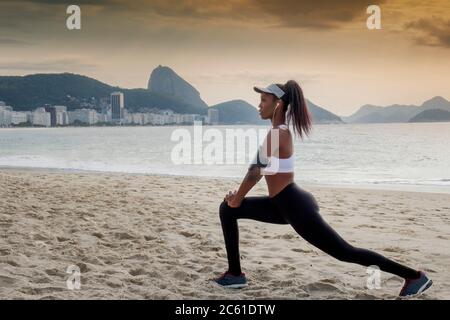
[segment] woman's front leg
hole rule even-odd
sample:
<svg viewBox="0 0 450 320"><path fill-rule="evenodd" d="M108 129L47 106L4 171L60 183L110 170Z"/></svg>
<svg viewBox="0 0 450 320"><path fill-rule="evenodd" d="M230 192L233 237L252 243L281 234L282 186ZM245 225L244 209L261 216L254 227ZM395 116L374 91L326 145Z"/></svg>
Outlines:
<svg viewBox="0 0 450 320"><path fill-rule="evenodd" d="M226 201L224 201L220 204L219 213L228 259L229 271L233 274L241 274L239 247L239 233L237 219L250 219L262 222L280 224L288 224L288 222L280 215L268 196L253 196L251 197L245 197L239 207L233 208L228 205Z"/></svg>

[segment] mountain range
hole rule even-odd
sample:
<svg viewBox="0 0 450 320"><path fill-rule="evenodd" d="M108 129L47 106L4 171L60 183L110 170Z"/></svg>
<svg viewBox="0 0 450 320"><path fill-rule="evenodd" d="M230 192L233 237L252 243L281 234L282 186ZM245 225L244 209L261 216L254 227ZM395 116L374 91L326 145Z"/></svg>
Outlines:
<svg viewBox="0 0 450 320"><path fill-rule="evenodd" d="M426 121L445 121L446 112L450 112L450 102L440 96L436 96L426 101L419 106L413 105L402 105L396 104L384 107L372 105L365 105L361 107L353 114L347 117L341 117L346 123L391 123L398 122L402 123L409 122L423 121L427 119Z"/></svg>
<svg viewBox="0 0 450 320"><path fill-rule="evenodd" d="M0 76L0 100L11 106L18 111L29 111L46 104L67 106L68 110L72 110L84 107L95 108L99 110L100 106L99 100L109 96L113 91L123 91L126 102L126 108L132 111L138 111L142 109L158 108L163 109L167 108L179 113L191 113L206 114L206 107L190 104L182 100L167 95L161 94L145 89L126 89L118 87L114 87L89 77L68 73L62 73L58 74L36 74L24 76Z"/></svg>
<svg viewBox="0 0 450 320"><path fill-rule="evenodd" d="M148 83L147 88L127 89L109 85L92 78L81 75L69 73L45 74L35 74L23 76L0 76L0 101L4 101L18 111L28 111L47 104L54 105L66 105L71 110L85 107L100 110L100 99L108 98L113 91L120 91L124 93L125 107L132 112L144 112L153 109L170 109L177 113L191 113L206 115L209 107L219 110L219 124L268 124L270 120L261 120L257 108L245 101L237 99L209 106L202 100L200 92L169 67L160 65L151 72ZM412 106L396 105L385 107L370 105L365 105L352 115L348 117L341 117L307 100L308 107L312 115L313 123L327 124L332 123L366 123L389 122L428 121L443 121L446 117L442 112L430 111L437 109L450 112L450 102L441 97L436 97L425 102L420 106ZM429 111L425 115L420 115L422 111Z"/></svg>
<svg viewBox="0 0 450 320"><path fill-rule="evenodd" d="M190 84L173 71L171 68L160 65L152 71L148 83L148 90L154 93L170 96L183 101L191 105L199 106L206 109L208 106L200 97L200 93Z"/></svg>

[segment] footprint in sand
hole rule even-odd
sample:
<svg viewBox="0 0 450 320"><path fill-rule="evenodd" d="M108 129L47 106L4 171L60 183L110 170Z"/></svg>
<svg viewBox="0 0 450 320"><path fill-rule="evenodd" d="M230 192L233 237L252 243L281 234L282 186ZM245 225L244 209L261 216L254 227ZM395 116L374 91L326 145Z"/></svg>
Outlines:
<svg viewBox="0 0 450 320"><path fill-rule="evenodd" d="M142 268L135 268L137 269L132 269L128 272L133 276L138 276L146 274L146 270Z"/></svg>
<svg viewBox="0 0 450 320"><path fill-rule="evenodd" d="M34 288L30 287L28 288L24 288L19 291L22 292L22 293L30 295L48 294L50 293L59 292L67 290L67 288L63 287L38 287Z"/></svg>
<svg viewBox="0 0 450 320"><path fill-rule="evenodd" d="M103 234L96 232L92 233L91 235L96 237L100 239L102 239L104 237Z"/></svg>
<svg viewBox="0 0 450 320"><path fill-rule="evenodd" d="M187 231L180 231L182 232L178 232L182 235L188 238L193 238L200 239L203 237L200 234L194 233Z"/></svg>
<svg viewBox="0 0 450 320"><path fill-rule="evenodd" d="M396 247L392 246L390 247L386 247L382 249L383 251L395 253L403 253L407 252L403 249L399 247Z"/></svg>
<svg viewBox="0 0 450 320"><path fill-rule="evenodd" d="M56 237L56 238L58 242L65 242L70 240L70 239L65 237L59 236Z"/></svg>
<svg viewBox="0 0 450 320"><path fill-rule="evenodd" d="M0 256L6 256L11 254L12 252L12 250L11 249L7 249L1 248L0 251Z"/></svg>
<svg viewBox="0 0 450 320"><path fill-rule="evenodd" d="M186 272L182 270L178 270L173 273L173 277L179 280L187 280L187 281L191 280L191 276Z"/></svg>
<svg viewBox="0 0 450 320"><path fill-rule="evenodd" d="M296 281L294 280L274 280L272 281L271 282L271 286L277 287L277 286L281 287L285 287L296 286L298 285Z"/></svg>
<svg viewBox="0 0 450 320"><path fill-rule="evenodd" d="M106 280L106 285L112 288L119 288L123 286L123 284L120 280L116 279L111 279L107 281Z"/></svg>
<svg viewBox="0 0 450 320"><path fill-rule="evenodd" d="M50 240L50 237L47 237L41 234L36 234L33 236L33 240L43 241L48 240Z"/></svg>
<svg viewBox="0 0 450 320"><path fill-rule="evenodd" d="M131 240L135 238L134 236L128 233L124 232L118 232L114 234L115 237L120 240Z"/></svg>
<svg viewBox="0 0 450 320"><path fill-rule="evenodd" d="M132 278L133 279L126 279L126 281L130 283L135 285L142 286L144 285L144 281L140 279L136 279Z"/></svg>
<svg viewBox="0 0 450 320"><path fill-rule="evenodd" d="M200 268L201 269L196 270L196 272L201 273L206 273L213 272L214 268L212 266L206 265Z"/></svg>
<svg viewBox="0 0 450 320"><path fill-rule="evenodd" d="M61 276L61 277L65 276L63 272L55 268L51 268L53 269L48 269L44 270L45 273L50 276Z"/></svg>
<svg viewBox="0 0 450 320"><path fill-rule="evenodd" d="M314 251L311 250L298 248L294 248L290 250L292 251L302 253L310 253Z"/></svg>
<svg viewBox="0 0 450 320"><path fill-rule="evenodd" d="M40 278L36 278L31 281L31 283L40 284L48 284L52 282L50 278L46 277L38 277Z"/></svg>
<svg viewBox="0 0 450 320"><path fill-rule="evenodd" d="M339 288L329 283L323 282L315 282L302 286L302 289L309 293L319 293L319 294L323 293L327 293L334 294L342 292Z"/></svg>
<svg viewBox="0 0 450 320"><path fill-rule="evenodd" d="M380 298L376 296L371 294L365 293L358 293L351 299L360 300L373 300L378 299Z"/></svg>
<svg viewBox="0 0 450 320"><path fill-rule="evenodd" d="M10 287L15 283L17 282L17 280L13 278L7 276L1 275L0 276L0 288L3 287L5 288Z"/></svg>
<svg viewBox="0 0 450 320"><path fill-rule="evenodd" d="M126 259L137 260L144 261L149 259L149 257L148 256L144 254L138 254L140 253L133 255L126 258Z"/></svg>
<svg viewBox="0 0 450 320"><path fill-rule="evenodd" d="M144 238L146 241L150 241L158 239L156 236L151 235L148 235L144 236Z"/></svg>
<svg viewBox="0 0 450 320"><path fill-rule="evenodd" d="M358 225L357 228L368 228L373 229L377 229L379 228L375 225L360 224L362 225Z"/></svg>
<svg viewBox="0 0 450 320"><path fill-rule="evenodd" d="M11 266L15 267L19 267L19 264L12 260L0 260L0 262L5 263Z"/></svg>

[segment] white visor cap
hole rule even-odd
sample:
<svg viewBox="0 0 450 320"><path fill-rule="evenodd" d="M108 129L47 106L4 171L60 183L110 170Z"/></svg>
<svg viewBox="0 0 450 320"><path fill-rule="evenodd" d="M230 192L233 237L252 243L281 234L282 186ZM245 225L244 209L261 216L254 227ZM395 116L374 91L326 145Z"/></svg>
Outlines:
<svg viewBox="0 0 450 320"><path fill-rule="evenodd" d="M277 98L282 98L280 97L284 96L285 92L275 84L272 84L266 87L262 87L254 86L253 90L259 93L265 92L264 93L274 94Z"/></svg>

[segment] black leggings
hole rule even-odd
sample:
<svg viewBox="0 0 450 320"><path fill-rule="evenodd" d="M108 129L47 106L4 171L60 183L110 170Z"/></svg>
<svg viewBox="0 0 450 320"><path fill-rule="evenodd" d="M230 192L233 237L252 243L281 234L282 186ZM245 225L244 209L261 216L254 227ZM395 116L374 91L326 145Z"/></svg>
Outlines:
<svg viewBox="0 0 450 320"><path fill-rule="evenodd" d="M417 271L393 261L379 254L369 250L355 247L348 243L334 230L323 219L319 213L319 207L313 195L299 187L296 183L292 182L272 198L268 196L250 196L243 199L240 207L232 208L224 200L220 206L220 218L225 242L228 261L228 271L236 275L241 274L239 247L239 237L237 220L241 218L276 224L290 224L300 236L319 249L339 260L367 266L376 265L382 270L406 278L417 278Z"/></svg>

